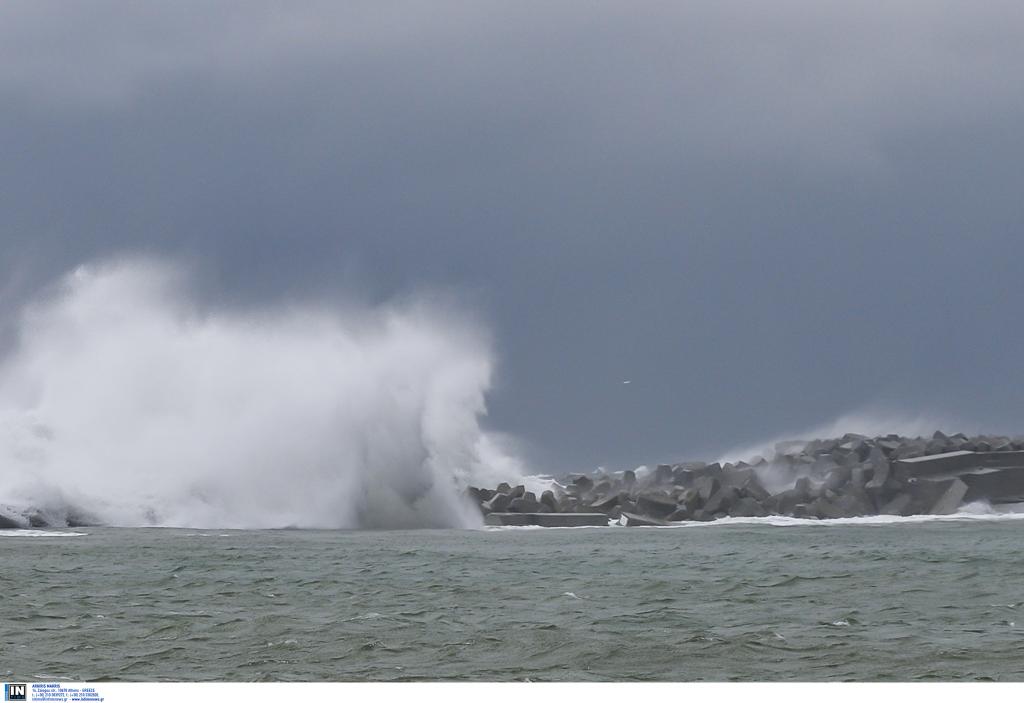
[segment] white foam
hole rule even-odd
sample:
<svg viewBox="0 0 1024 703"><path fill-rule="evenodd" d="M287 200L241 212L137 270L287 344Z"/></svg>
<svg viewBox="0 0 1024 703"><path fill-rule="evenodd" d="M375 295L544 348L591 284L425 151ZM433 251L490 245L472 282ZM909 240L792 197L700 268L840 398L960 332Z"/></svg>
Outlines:
<svg viewBox="0 0 1024 703"><path fill-rule="evenodd" d="M89 533L48 530L19 529L0 529L0 537L70 537L85 536Z"/></svg>
<svg viewBox="0 0 1024 703"><path fill-rule="evenodd" d="M1003 521L1024 520L1024 512L1018 512L989 508L988 512L981 511L980 504L972 504L963 507L959 512L947 515L920 515L904 516L880 515L831 519L811 519L782 516L752 517L726 517L706 522L691 521L674 523L663 526L656 526L656 529L707 528L735 525L755 525L775 527L804 527L809 526L828 527L850 525L893 525L937 522L984 521Z"/></svg>

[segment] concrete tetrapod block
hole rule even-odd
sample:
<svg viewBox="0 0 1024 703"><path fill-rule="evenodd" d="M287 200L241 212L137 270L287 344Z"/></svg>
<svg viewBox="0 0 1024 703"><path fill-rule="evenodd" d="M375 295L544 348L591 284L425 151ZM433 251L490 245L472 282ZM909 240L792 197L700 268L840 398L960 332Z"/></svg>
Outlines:
<svg viewBox="0 0 1024 703"><path fill-rule="evenodd" d="M676 500L680 509L684 509L691 512L695 510L700 506L701 502L699 494L694 488L688 488L680 493Z"/></svg>
<svg viewBox="0 0 1024 703"><path fill-rule="evenodd" d="M851 510L858 515L876 514L878 505L876 501L868 490L865 485L858 485L851 481L842 492L842 497L848 497L852 502L847 504L851 506Z"/></svg>
<svg viewBox="0 0 1024 703"><path fill-rule="evenodd" d="M621 500L621 496L617 494L606 498L603 498L593 502L589 506L589 511L602 513L606 514L619 505Z"/></svg>
<svg viewBox="0 0 1024 703"><path fill-rule="evenodd" d="M809 496L794 489L775 494L772 499L775 512L782 515L793 515L796 507L801 504L806 504Z"/></svg>
<svg viewBox="0 0 1024 703"><path fill-rule="evenodd" d="M894 515L905 516L911 514L909 510L912 501L912 497L907 493L900 493L880 508L879 513L883 515Z"/></svg>
<svg viewBox="0 0 1024 703"><path fill-rule="evenodd" d="M858 490L851 490L840 497L836 503L843 511L846 517L857 517L876 513L874 507L869 496L862 489Z"/></svg>
<svg viewBox="0 0 1024 703"><path fill-rule="evenodd" d="M937 515L945 515L954 513L961 504L968 490L968 485L958 478L949 481L940 497L933 505L929 511L930 514Z"/></svg>
<svg viewBox="0 0 1024 703"><path fill-rule="evenodd" d="M669 515L666 519L670 522L675 522L692 520L694 511L690 510L685 506L681 505L678 509Z"/></svg>
<svg viewBox="0 0 1024 703"><path fill-rule="evenodd" d="M770 498L770 494L761 483L756 474L754 474L740 486L741 491L758 502L762 503Z"/></svg>
<svg viewBox="0 0 1024 703"><path fill-rule="evenodd" d="M722 484L732 486L738 488L755 476L754 471L749 468L736 468L729 472L723 474L721 478Z"/></svg>
<svg viewBox="0 0 1024 703"><path fill-rule="evenodd" d="M827 456L815 457L810 467L811 473L816 477L822 478L828 474L829 472L838 467L837 463Z"/></svg>
<svg viewBox="0 0 1024 703"><path fill-rule="evenodd" d="M559 508L557 498L552 490L546 490L542 492L540 500L541 504L545 505L553 512L558 512Z"/></svg>
<svg viewBox="0 0 1024 703"><path fill-rule="evenodd" d="M840 506L823 497L815 500L809 507L812 513L823 519L836 519L848 516L841 506Z"/></svg>
<svg viewBox="0 0 1024 703"><path fill-rule="evenodd" d="M880 460L872 461L873 475L866 485L867 489L876 490L881 489L889 478L891 473L889 461L883 457Z"/></svg>
<svg viewBox="0 0 1024 703"><path fill-rule="evenodd" d="M764 517L769 514L762 505L752 497L742 497L729 507L728 513L732 517Z"/></svg>
<svg viewBox="0 0 1024 703"><path fill-rule="evenodd" d="M800 477L795 483L793 489L791 489L794 495L802 497L807 500L811 498L813 489L814 487L809 477Z"/></svg>
<svg viewBox="0 0 1024 703"><path fill-rule="evenodd" d="M637 511L645 515L660 518L664 518L676 511L677 507L675 500L668 496L648 493L637 497L636 502L636 507Z"/></svg>
<svg viewBox="0 0 1024 703"><path fill-rule="evenodd" d="M850 467L846 466L840 466L830 471L827 476L824 485L826 489L837 491L847 484L850 480L852 475L852 471Z"/></svg>
<svg viewBox="0 0 1024 703"><path fill-rule="evenodd" d="M490 512L497 513L503 512L507 510L512 500L511 496L510 496L505 493L496 493L490 500L483 504L483 507Z"/></svg>
<svg viewBox="0 0 1024 703"><path fill-rule="evenodd" d="M553 512L572 512L576 511L579 504L578 500L569 495L565 495L560 497L558 505L558 509Z"/></svg>
<svg viewBox="0 0 1024 703"><path fill-rule="evenodd" d="M716 477L710 476L701 476L694 482L693 486L696 490L701 501L705 502L709 500L711 496L719 490L720 482Z"/></svg>
<svg viewBox="0 0 1024 703"><path fill-rule="evenodd" d="M710 513L725 512L739 497L739 490L732 486L723 486L710 497L704 506L704 510Z"/></svg>
<svg viewBox="0 0 1024 703"><path fill-rule="evenodd" d="M857 466L852 469L849 484L846 489L848 490L856 488L859 489L863 489L868 484L868 469L862 466Z"/></svg>
<svg viewBox="0 0 1024 703"><path fill-rule="evenodd" d="M910 509L913 514L928 514L945 492L948 485L949 479L915 479L908 482L906 492L910 494L912 498Z"/></svg>
<svg viewBox="0 0 1024 703"><path fill-rule="evenodd" d="M662 464L657 466L654 475L654 479L655 483L659 484L671 482L673 475L673 470L672 465Z"/></svg>
<svg viewBox="0 0 1024 703"><path fill-rule="evenodd" d="M860 462L858 454L843 447L839 447L834 449L829 456L838 466L850 468Z"/></svg>
<svg viewBox="0 0 1024 703"><path fill-rule="evenodd" d="M672 483L677 486L689 486L694 478L694 474L681 465L673 467L672 478Z"/></svg>
<svg viewBox="0 0 1024 703"><path fill-rule="evenodd" d="M526 498L515 498L509 503L508 510L509 512L520 513L538 513L542 505L537 501Z"/></svg>
<svg viewBox="0 0 1024 703"><path fill-rule="evenodd" d="M681 465L689 477L687 482L688 486L699 478L704 477L717 478L722 474L723 470L721 464L717 463L708 464L701 462L692 462Z"/></svg>
<svg viewBox="0 0 1024 703"><path fill-rule="evenodd" d="M572 481L572 484L576 491L581 494L589 491L593 488L594 484L593 480L584 475L576 476Z"/></svg>
<svg viewBox="0 0 1024 703"><path fill-rule="evenodd" d="M887 439L879 440L876 444L884 453L891 456L897 452L902 447L902 442L895 438L893 439Z"/></svg>

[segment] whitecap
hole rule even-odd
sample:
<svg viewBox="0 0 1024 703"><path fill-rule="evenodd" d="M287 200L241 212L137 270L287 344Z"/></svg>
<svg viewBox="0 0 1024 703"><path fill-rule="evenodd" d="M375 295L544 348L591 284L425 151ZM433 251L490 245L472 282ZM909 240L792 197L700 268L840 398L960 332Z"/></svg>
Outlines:
<svg viewBox="0 0 1024 703"><path fill-rule="evenodd" d="M690 521L673 523L660 528L709 528L733 525L746 525L778 527L806 527L810 526L829 527L849 525L853 526L910 524L940 522L966 522L1007 521L1024 520L1024 513L1004 510L1002 506L992 508L990 512L982 512L972 505L968 505L956 513L945 515L913 515L909 516L877 515L831 519L810 519L776 515L764 517L725 517L707 522Z"/></svg>

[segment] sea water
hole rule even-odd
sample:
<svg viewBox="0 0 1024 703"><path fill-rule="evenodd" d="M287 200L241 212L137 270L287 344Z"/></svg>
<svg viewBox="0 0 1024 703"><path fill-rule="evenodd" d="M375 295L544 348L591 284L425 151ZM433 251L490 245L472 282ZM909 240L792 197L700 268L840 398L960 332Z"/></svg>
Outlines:
<svg viewBox="0 0 1024 703"><path fill-rule="evenodd" d="M889 519L835 524L766 519L676 528L622 528L350 531L93 528L2 532L0 540L0 677L9 680L365 681L480 680L491 681L1024 680L1024 521L1011 516L963 516L943 519Z"/></svg>

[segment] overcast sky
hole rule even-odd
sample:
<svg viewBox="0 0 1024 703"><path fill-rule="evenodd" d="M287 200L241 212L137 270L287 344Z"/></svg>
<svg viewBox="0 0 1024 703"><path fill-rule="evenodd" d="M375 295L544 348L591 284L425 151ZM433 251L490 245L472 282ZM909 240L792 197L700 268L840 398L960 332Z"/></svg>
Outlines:
<svg viewBox="0 0 1024 703"><path fill-rule="evenodd" d="M901 2L447 2L52 2L5 0L0 7L0 294L7 306L70 266L126 250L172 256L199 267L206 297L225 304L250 305L298 298L382 301L433 289L457 296L491 326L500 361L488 425L523 438L535 463L545 468L623 465L700 455L830 421L850 411L882 408L1000 430L1024 434L1024 323L1024 2Z"/></svg>

